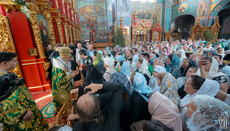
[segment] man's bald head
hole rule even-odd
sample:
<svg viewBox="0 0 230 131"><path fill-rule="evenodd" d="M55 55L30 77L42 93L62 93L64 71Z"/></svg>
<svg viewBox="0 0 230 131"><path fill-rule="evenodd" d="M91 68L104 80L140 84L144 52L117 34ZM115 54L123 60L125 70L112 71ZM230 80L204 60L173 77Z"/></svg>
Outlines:
<svg viewBox="0 0 230 131"><path fill-rule="evenodd" d="M82 120L88 122L92 121L98 118L100 114L100 104L96 96L94 95L88 94L84 94L86 95L81 96L77 102L76 106L77 110L78 113Z"/></svg>

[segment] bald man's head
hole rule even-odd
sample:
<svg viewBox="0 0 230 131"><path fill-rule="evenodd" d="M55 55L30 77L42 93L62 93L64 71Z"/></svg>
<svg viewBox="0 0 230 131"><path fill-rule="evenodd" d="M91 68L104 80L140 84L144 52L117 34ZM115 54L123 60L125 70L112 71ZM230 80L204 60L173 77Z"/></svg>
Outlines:
<svg viewBox="0 0 230 131"><path fill-rule="evenodd" d="M100 114L100 104L96 96L94 95L88 94L84 94L86 95L81 96L77 102L76 106L77 110L78 113L82 120L83 121L89 122L94 120L98 118Z"/></svg>

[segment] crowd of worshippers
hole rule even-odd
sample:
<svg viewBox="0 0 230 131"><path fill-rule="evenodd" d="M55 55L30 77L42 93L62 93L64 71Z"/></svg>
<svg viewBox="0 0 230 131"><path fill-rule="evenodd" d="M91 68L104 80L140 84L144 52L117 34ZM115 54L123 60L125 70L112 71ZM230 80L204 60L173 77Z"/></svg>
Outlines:
<svg viewBox="0 0 230 131"><path fill-rule="evenodd" d="M229 93L230 81L230 57L229 44L220 40L213 44L205 41L194 41L190 40L180 40L169 43L165 41L161 42L144 43L136 44L131 46L121 47L117 45L113 48L109 46L102 50L93 50L93 44L89 43L83 45L79 41L75 46L71 45L68 47L61 47L61 44L57 44L55 48L55 52L51 53L50 57L53 68L52 73L52 90L54 99L59 89L65 89L71 94L78 93L78 98L72 103L75 108L75 112L69 115L68 119L74 121L73 130L88 131L88 130L99 131L105 131L112 130L116 131L125 130L125 131L132 130L162 130L169 131L173 130L177 131L188 130L194 131L203 130L230 130L230 97ZM57 63L56 59L60 59L66 67L64 72L58 70L62 68ZM54 110L58 112L62 104L54 100ZM75 88L74 87L81 77L85 77L82 86ZM78 73L82 72L83 76Z"/></svg>

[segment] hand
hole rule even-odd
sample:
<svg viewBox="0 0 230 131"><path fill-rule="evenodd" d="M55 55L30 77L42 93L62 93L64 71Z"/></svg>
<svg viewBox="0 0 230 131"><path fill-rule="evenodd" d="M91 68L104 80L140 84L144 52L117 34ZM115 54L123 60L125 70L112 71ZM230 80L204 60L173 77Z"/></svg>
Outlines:
<svg viewBox="0 0 230 131"><path fill-rule="evenodd" d="M70 121L77 119L81 117L77 114L71 114L68 116L68 120L72 120Z"/></svg>
<svg viewBox="0 0 230 131"><path fill-rule="evenodd" d="M70 75L74 78L79 72L80 71L76 72L78 71L75 71Z"/></svg>
<svg viewBox="0 0 230 131"><path fill-rule="evenodd" d="M79 69L81 72L83 70L82 66L80 66Z"/></svg>
<svg viewBox="0 0 230 131"><path fill-rule="evenodd" d="M79 88L70 90L70 94L72 95L73 94L77 94L78 90L78 89Z"/></svg>
<svg viewBox="0 0 230 131"><path fill-rule="evenodd" d="M102 89L103 85L104 84L93 84L93 83L85 87L85 90L89 88L90 89L92 90L88 92L86 93L92 94L96 93L98 90Z"/></svg>
<svg viewBox="0 0 230 131"><path fill-rule="evenodd" d="M33 118L34 116L32 111L26 111L28 112L24 115L23 120L26 121L27 121Z"/></svg>
<svg viewBox="0 0 230 131"><path fill-rule="evenodd" d="M200 58L202 59L198 61L198 65L200 68L207 64L207 61L205 57L202 57L204 58Z"/></svg>

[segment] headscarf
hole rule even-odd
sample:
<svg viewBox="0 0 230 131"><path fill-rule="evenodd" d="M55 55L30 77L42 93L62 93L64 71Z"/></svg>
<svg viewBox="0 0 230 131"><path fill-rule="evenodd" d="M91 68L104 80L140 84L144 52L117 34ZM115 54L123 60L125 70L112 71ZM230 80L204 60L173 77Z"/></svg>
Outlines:
<svg viewBox="0 0 230 131"><path fill-rule="evenodd" d="M162 78L160 93L161 93L170 99L175 105L179 106L180 98L177 91L178 89L177 84L175 79L170 73L166 73L163 79Z"/></svg>
<svg viewBox="0 0 230 131"><path fill-rule="evenodd" d="M182 124L180 114L180 112L177 106L170 100L168 98L157 91L151 97L149 101L148 108L149 111L152 117L151 120L157 120L161 122L169 127L174 129L176 131L182 131Z"/></svg>
<svg viewBox="0 0 230 131"><path fill-rule="evenodd" d="M102 55L98 50L96 57L96 58L93 64L94 64L95 67L102 59Z"/></svg>
<svg viewBox="0 0 230 131"><path fill-rule="evenodd" d="M156 66L154 67L154 71L156 71L158 73L165 73L166 71L166 69L162 66Z"/></svg>
<svg viewBox="0 0 230 131"><path fill-rule="evenodd" d="M116 58L119 62L124 61L124 57L120 55L119 54Z"/></svg>
<svg viewBox="0 0 230 131"><path fill-rule="evenodd" d="M180 63L180 59L178 55L174 54L173 55L172 59L170 63L166 68L167 72L171 73L173 69L177 68L178 66L179 68Z"/></svg>
<svg viewBox="0 0 230 131"><path fill-rule="evenodd" d="M136 72L135 75L133 82L133 89L137 92L148 102L148 98L151 93L153 93L153 91L147 84L147 82L144 76L145 75L143 75L140 73ZM144 95L146 96L143 96Z"/></svg>
<svg viewBox="0 0 230 131"><path fill-rule="evenodd" d="M210 79L215 78L213 77L224 76L226 77L227 76L223 73L222 72L218 72L219 70L219 65L216 59L212 57L212 62L208 73L207 74Z"/></svg>
<svg viewBox="0 0 230 131"><path fill-rule="evenodd" d="M133 57L131 66L133 71L136 71L137 69L136 65L139 58L139 56L138 55L134 55Z"/></svg>
<svg viewBox="0 0 230 131"><path fill-rule="evenodd" d="M120 72L124 73L130 80L131 73L130 75L130 71L129 64L125 61L124 61L121 67Z"/></svg>
<svg viewBox="0 0 230 131"><path fill-rule="evenodd" d="M200 88L195 94L191 95L187 94L182 100L181 98L180 105L181 107L185 107L186 104L190 103L191 100L194 96L199 95L208 95L212 97L215 97L220 87L219 83L217 81L211 80L206 79L205 81Z"/></svg>
<svg viewBox="0 0 230 131"><path fill-rule="evenodd" d="M148 70L148 65L146 60L144 59L143 58L143 63L141 65L138 70L140 70L138 71L144 74L146 74L150 79L151 75L150 72Z"/></svg>
<svg viewBox="0 0 230 131"><path fill-rule="evenodd" d="M114 66L114 60L112 58L108 57L104 58L104 61L105 65L106 65L111 68Z"/></svg>
<svg viewBox="0 0 230 131"><path fill-rule="evenodd" d="M188 119L187 124L188 128L192 131L196 131L203 130L207 131L208 130L218 131L223 129L224 130L230 130L230 106L229 106L225 103L219 100L207 95L197 95L192 99L197 108L197 109L192 115L190 119Z"/></svg>

